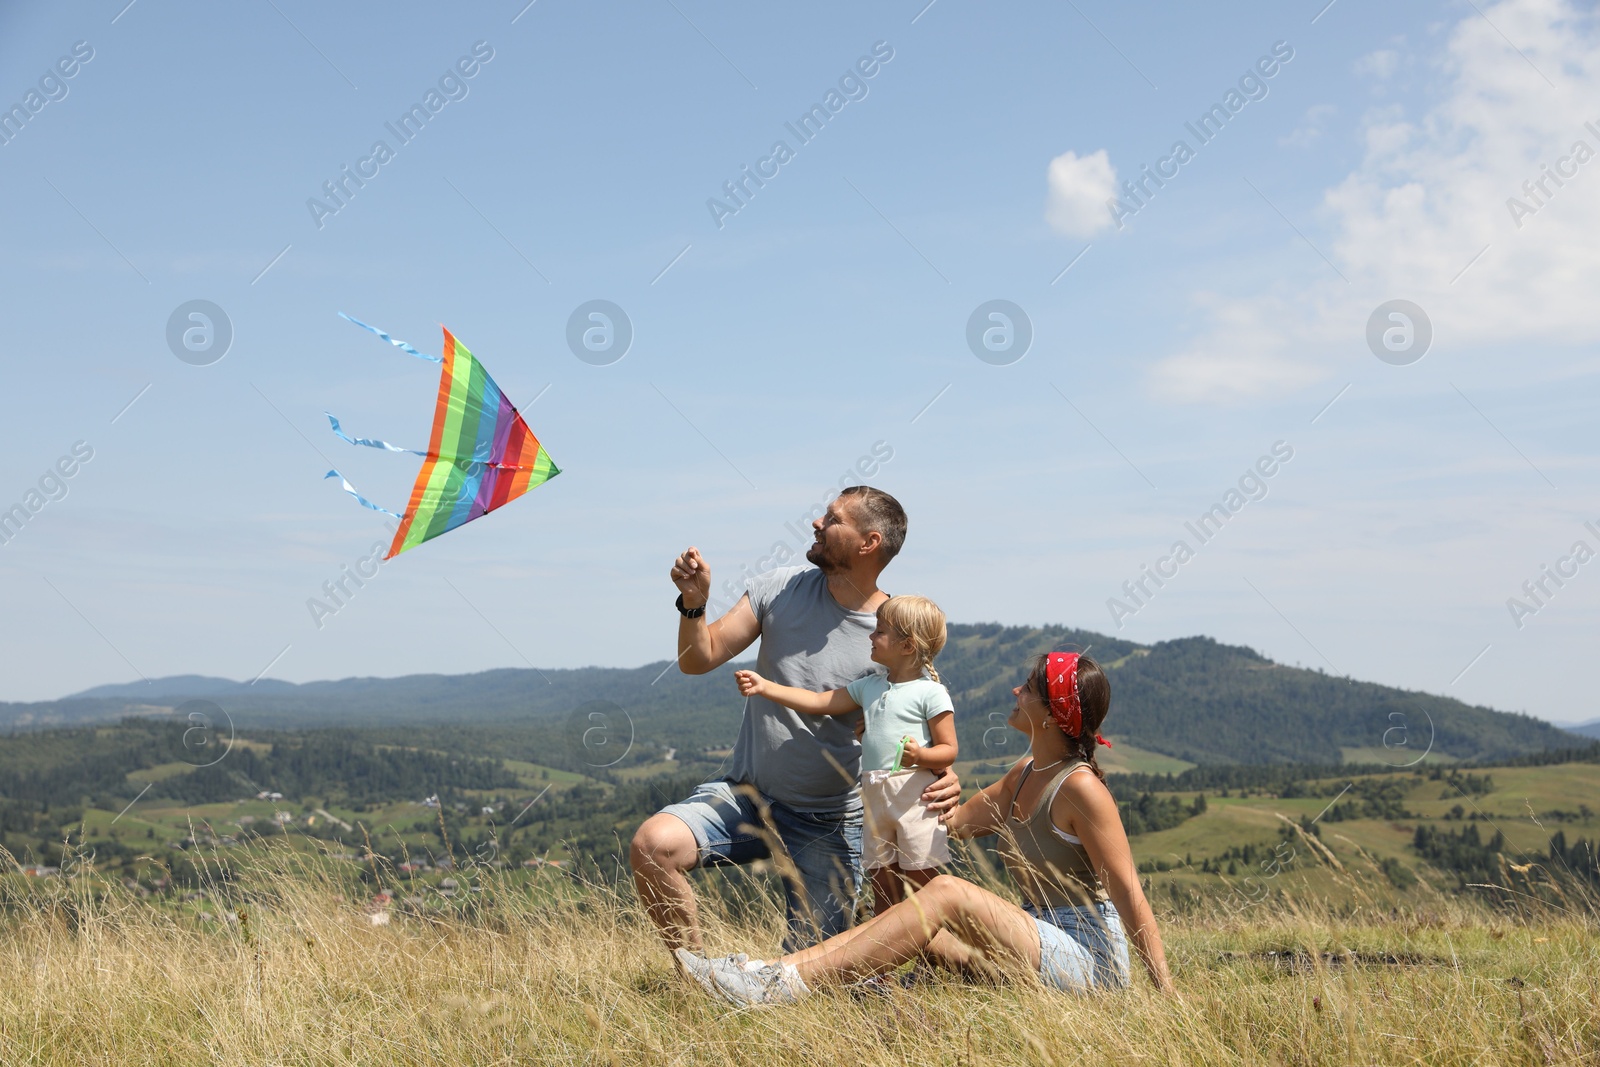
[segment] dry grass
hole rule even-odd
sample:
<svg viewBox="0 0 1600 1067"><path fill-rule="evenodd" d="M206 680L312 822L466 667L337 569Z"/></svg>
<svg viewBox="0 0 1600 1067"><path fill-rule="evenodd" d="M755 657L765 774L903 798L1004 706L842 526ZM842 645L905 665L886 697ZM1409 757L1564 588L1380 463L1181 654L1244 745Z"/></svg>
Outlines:
<svg viewBox="0 0 1600 1067"><path fill-rule="evenodd" d="M1072 998L1029 985L982 987L942 982L881 998L828 991L798 1006L739 1013L679 984L635 904L602 887L576 886L554 872L533 888L487 871L473 909L440 915L396 915L388 925L373 926L353 895L354 881L332 866L282 848L256 848L232 888L217 887L211 906L236 909L240 921L200 923L86 878L8 885L0 941L0 1062L11 1065L573 1063L822 1065L1137 1062L1155 1064L1600 1064L1600 951L1592 911L1505 918L1446 901L1428 917L1377 912L1342 918L1303 903L1229 917L1169 917L1164 930L1180 996L1161 998L1143 978L1125 993ZM776 901L743 910L740 922L710 893L708 925L713 950L771 952L778 938Z"/></svg>

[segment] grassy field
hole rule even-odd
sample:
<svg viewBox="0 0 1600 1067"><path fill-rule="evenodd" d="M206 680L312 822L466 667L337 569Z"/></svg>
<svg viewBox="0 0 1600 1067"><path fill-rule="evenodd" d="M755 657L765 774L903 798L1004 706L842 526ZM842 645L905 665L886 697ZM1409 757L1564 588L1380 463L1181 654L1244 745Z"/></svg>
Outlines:
<svg viewBox="0 0 1600 1067"><path fill-rule="evenodd" d="M232 883L211 885L211 920L152 906L92 877L62 880L1 879L0 1058L6 1065L289 1064L834 1064L1007 1064L1088 1062L1179 1064L1592 1064L1600 1062L1600 948L1593 903L1493 914L1456 898L1430 894L1413 906L1334 908L1313 891L1243 911L1220 905L1192 915L1159 908L1179 993L1175 999L1155 995L1141 974L1131 991L1078 997L1044 991L1025 979L997 987L942 981L881 997L828 989L800 1006L739 1013L679 983L629 893L577 883L553 871L531 880L484 868L460 873L481 889L428 908L374 905L350 877L355 865L319 860L275 842L251 846ZM711 951L769 953L777 946L780 909L767 881L702 875ZM1342 875L1356 896L1380 888L1353 872Z"/></svg>
<svg viewBox="0 0 1600 1067"><path fill-rule="evenodd" d="M1190 762L1137 747L1113 737L1114 747L1100 750L1096 759L1107 774L1125 773L1177 774L1196 765ZM974 782L991 780L998 776L997 768L1002 769L1023 752L1019 746L1014 753L999 751L983 757L958 761L955 766L958 773ZM1013 745L1021 744L1016 737L1011 737Z"/></svg>
<svg viewBox="0 0 1600 1067"><path fill-rule="evenodd" d="M1139 748L1128 742L1118 740L1112 736L1113 747L1101 750L1096 759L1107 774L1123 773L1176 774L1196 765L1184 760Z"/></svg>
<svg viewBox="0 0 1600 1067"><path fill-rule="evenodd" d="M1182 819L1131 839L1174 964L1178 998L1157 997L1142 976L1127 993L1068 998L1019 981L997 987L942 981L876 998L834 989L794 1008L740 1014L679 983L627 888L580 881L609 869L645 807L598 810L602 832L574 854L557 837L595 803L652 780L620 775L616 787L534 763L512 763L521 790L466 790L443 811L406 798L348 806L322 796L188 805L153 794L116 810L82 809L60 871L46 877L0 874L0 1064L759 1063L765 1065L1062 1063L1083 1058L1182 1064L1466 1063L1600 1064L1600 915L1593 895L1549 868L1550 835L1600 841L1600 763L1573 762L1532 767L1419 768L1413 773L1301 779L1273 791L1210 788L1173 794ZM701 874L711 951L774 952L781 909L771 873ZM1506 840L1496 890L1473 889L1417 852L1417 829L1449 834L1470 827ZM568 864L528 867L483 843L491 823L504 842L537 832L558 843L533 855ZM1180 769L1119 745L1115 751L1148 774ZM444 820L457 847L449 870L441 863ZM265 839L250 833L282 812L288 823ZM434 866L401 872L399 858L433 857ZM966 870L984 872L984 852L965 851ZM368 841L389 858L355 862ZM139 782L166 780L166 766L146 768Z"/></svg>
<svg viewBox="0 0 1600 1067"><path fill-rule="evenodd" d="M1313 896L1343 905L1360 903L1353 887L1364 883L1340 878L1341 870L1386 882L1377 872L1385 859L1401 864L1420 881L1405 889L1390 883L1371 890L1369 896L1397 903L1416 903L1454 882L1421 864L1410 846L1418 825L1447 830L1475 824L1486 841L1497 831L1505 835L1507 861L1520 865L1542 857L1553 831L1594 840L1600 833L1600 813L1590 806L1600 800L1600 764L1573 763L1539 767L1493 768L1480 772L1493 781L1491 791L1470 796L1444 782L1412 775L1331 779L1316 783L1328 791L1372 780L1396 782L1402 805L1413 816L1401 819L1356 818L1331 822L1327 817L1334 797L1208 796L1205 813L1168 830L1144 834L1132 840L1137 859L1150 876L1153 896L1184 894L1206 900L1226 894L1302 898ZM1221 872L1201 873L1201 864L1250 843L1268 858L1239 867L1232 879ZM1331 863L1300 836L1286 837L1286 820L1312 820L1318 828L1318 842L1338 863ZM1241 891L1244 878L1255 880Z"/></svg>

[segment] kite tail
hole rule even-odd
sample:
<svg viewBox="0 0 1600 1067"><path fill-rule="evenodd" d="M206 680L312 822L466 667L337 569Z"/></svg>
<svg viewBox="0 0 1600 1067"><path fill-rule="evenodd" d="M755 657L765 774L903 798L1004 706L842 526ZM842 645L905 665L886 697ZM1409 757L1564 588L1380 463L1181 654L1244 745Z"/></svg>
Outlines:
<svg viewBox="0 0 1600 1067"><path fill-rule="evenodd" d="M351 444L382 449L393 452L413 454L426 458L429 454L425 451L404 448L378 439L362 438L353 438L344 433L338 420L330 413L324 412L331 424L333 432L341 439Z"/></svg>
<svg viewBox="0 0 1600 1067"><path fill-rule="evenodd" d="M323 478L339 478L345 491L355 498L361 505L367 508L390 516L398 520L403 520L403 516L371 502L364 497L336 470L329 470Z"/></svg>
<svg viewBox="0 0 1600 1067"><path fill-rule="evenodd" d="M340 311L339 316L374 334L383 340L411 355L423 360L438 364L443 362L442 358L422 353L408 343L394 338L384 331L354 318Z"/></svg>

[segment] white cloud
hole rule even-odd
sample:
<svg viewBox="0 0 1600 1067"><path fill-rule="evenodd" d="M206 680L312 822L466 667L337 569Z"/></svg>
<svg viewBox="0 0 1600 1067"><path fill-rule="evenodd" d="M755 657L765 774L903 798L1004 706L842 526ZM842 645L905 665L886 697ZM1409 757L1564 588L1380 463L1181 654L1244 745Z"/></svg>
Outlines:
<svg viewBox="0 0 1600 1067"><path fill-rule="evenodd" d="M1308 108L1297 126L1291 133L1280 139L1278 143L1299 148L1310 148L1325 132L1326 123L1337 114L1338 108L1331 104L1317 104Z"/></svg>
<svg viewBox="0 0 1600 1067"><path fill-rule="evenodd" d="M1201 294L1195 302L1207 310L1215 325L1212 331L1179 353L1161 361L1154 370L1151 385L1162 398L1186 402L1226 402L1265 392L1282 392L1311 384L1323 377L1317 369L1287 356L1281 346L1282 322L1295 311L1279 300L1262 299L1246 301L1220 298L1212 294Z"/></svg>
<svg viewBox="0 0 1600 1067"><path fill-rule="evenodd" d="M1381 49L1369 53L1356 62L1354 69L1356 74L1360 77L1377 81L1387 80L1394 73L1398 66L1400 55L1398 51L1390 49Z"/></svg>
<svg viewBox="0 0 1600 1067"><path fill-rule="evenodd" d="M1053 159L1048 168L1048 197L1046 217L1052 228L1069 236L1087 238L1112 225L1112 218L1106 203L1116 195L1116 173L1105 150L1081 157L1069 151Z"/></svg>
<svg viewBox="0 0 1600 1067"><path fill-rule="evenodd" d="M1365 156L1361 164L1322 196L1322 225L1305 228L1348 283L1312 260L1313 282L1285 283L1272 292L1201 301L1211 321L1196 339L1152 368L1150 387L1166 399L1195 402L1246 400L1327 378L1334 361L1362 342L1366 318L1379 303L1400 297L1420 303L1433 322L1435 338L1461 346L1518 343L1582 344L1600 342L1600 319L1592 295L1600 285L1600 138L1584 125L1600 125L1600 38L1592 21L1563 0L1506 0L1460 20L1432 65L1438 101L1414 121L1395 108L1377 109L1364 119ZM1579 140L1597 155L1535 201L1523 194L1523 184L1569 155ZM1506 203L1515 195L1536 211L1518 226Z"/></svg>

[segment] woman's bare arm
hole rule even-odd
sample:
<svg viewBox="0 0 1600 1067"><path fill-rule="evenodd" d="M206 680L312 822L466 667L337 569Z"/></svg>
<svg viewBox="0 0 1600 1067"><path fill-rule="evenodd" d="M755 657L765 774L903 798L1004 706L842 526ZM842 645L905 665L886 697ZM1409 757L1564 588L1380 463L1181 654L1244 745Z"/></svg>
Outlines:
<svg viewBox="0 0 1600 1067"><path fill-rule="evenodd" d="M944 819L951 837L963 839L1000 833L1006 818L1005 807L1014 793L1021 775L1021 768L1028 760L1024 756L1003 777L981 791L968 801L945 815Z"/></svg>
<svg viewBox="0 0 1600 1067"><path fill-rule="evenodd" d="M1166 993L1174 991L1164 952L1164 946L1151 909L1143 891L1131 850L1114 798L1104 784L1092 774L1073 773L1063 781L1050 810L1055 826L1080 839L1122 920L1124 928L1156 987Z"/></svg>

